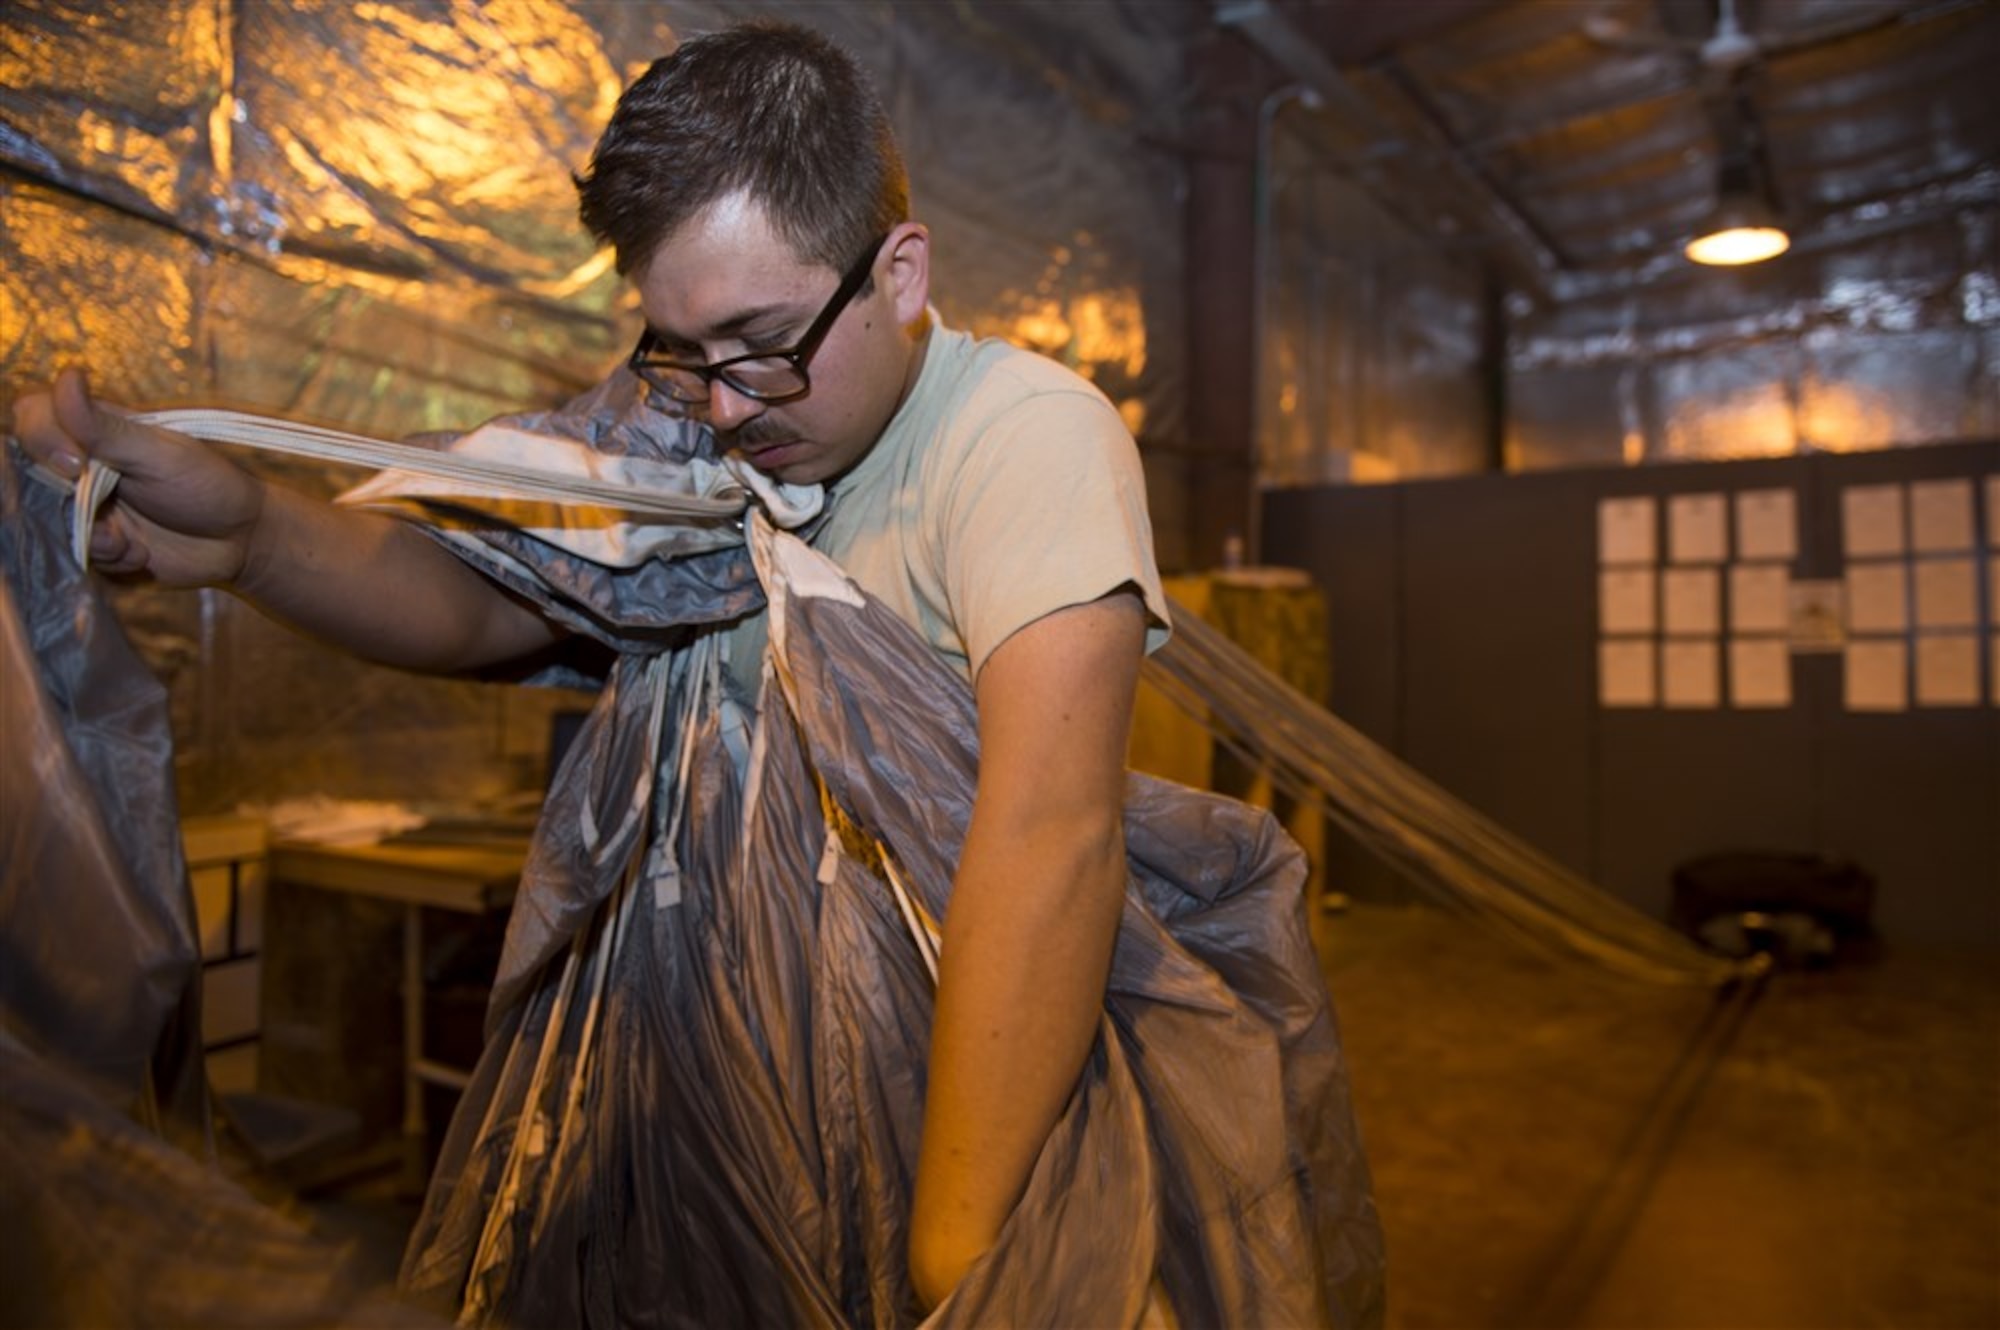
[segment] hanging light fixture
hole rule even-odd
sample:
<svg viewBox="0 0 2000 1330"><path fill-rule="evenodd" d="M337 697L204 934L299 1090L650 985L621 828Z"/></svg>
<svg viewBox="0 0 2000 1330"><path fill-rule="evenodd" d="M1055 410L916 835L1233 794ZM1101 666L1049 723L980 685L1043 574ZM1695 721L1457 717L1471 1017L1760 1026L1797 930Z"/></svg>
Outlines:
<svg viewBox="0 0 2000 1330"><path fill-rule="evenodd" d="M1790 237L1767 206L1753 196L1734 200L1723 197L1702 234L1687 242L1684 252L1691 261L1707 265L1728 266L1751 264L1769 259L1785 252L1790 246Z"/></svg>
<svg viewBox="0 0 2000 1330"><path fill-rule="evenodd" d="M1732 266L1756 263L1784 253L1790 246L1790 238L1757 185L1748 163L1726 157L1718 173L1717 205L1700 232L1685 244L1684 253L1692 261L1706 265Z"/></svg>

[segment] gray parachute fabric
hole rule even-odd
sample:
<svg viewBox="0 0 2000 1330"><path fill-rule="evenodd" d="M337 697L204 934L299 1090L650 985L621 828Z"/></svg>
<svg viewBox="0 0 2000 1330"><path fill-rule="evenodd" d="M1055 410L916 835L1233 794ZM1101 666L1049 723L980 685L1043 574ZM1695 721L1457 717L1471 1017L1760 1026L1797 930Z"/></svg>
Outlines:
<svg viewBox="0 0 2000 1330"><path fill-rule="evenodd" d="M1119 1324L1112 1307L1051 1303L1049 1283L1086 1282L1112 1267L1116 1226L1153 1219L1156 1270L1184 1324L1293 1325L1366 1320L1379 1300L1379 1242L1334 1022L1303 914L1304 857L1266 812L1137 774L1130 778L1124 822L1132 875L1110 980L1102 1041L1023 1202L994 1252L939 1313L944 1324ZM758 524L752 539L771 603L777 671L829 801L865 829L930 918L944 915L977 775L976 718L969 690L895 617L865 598L804 544ZM1105 1206L1093 1216L1069 1193L1102 1189ZM1079 1136L1088 1128L1109 1159L1092 1158ZM1154 1268L1145 1263L1125 1272L1142 1281ZM1115 1159L1148 1161L1126 1174Z"/></svg>
<svg viewBox="0 0 2000 1330"><path fill-rule="evenodd" d="M0 1024L16 1038L23 1056L45 1057L115 1110L144 1122L195 1153L208 1153L207 1103L199 1040L199 950L179 831L165 690L137 657L97 589L66 553L67 501L60 490L38 483L10 442L0 476L0 664L5 682L0 715L7 741L0 748Z"/></svg>
<svg viewBox="0 0 2000 1330"><path fill-rule="evenodd" d="M906 1326L918 1321L904 1260L933 999L926 921L943 918L971 804L978 757L971 690L906 627L799 540L752 521L756 553L705 554L699 579L597 568L509 531L447 538L456 553L620 652L598 703L556 779L518 894L489 1018L488 1048L453 1122L402 1272L405 1291L472 1324ZM1099 1043L998 1242L927 1325L1137 1325L1160 1290L1183 1325L1372 1325L1382 1317L1382 1248L1331 1008L1305 925L1302 854L1263 812L1163 782L1133 777L1125 816L1131 874ZM728 692L719 633L696 631L753 610L769 595L773 638L756 720ZM530 426L568 434L610 408L627 445L673 454L700 440L644 436L660 418L620 414L607 395Z"/></svg>
<svg viewBox="0 0 2000 1330"><path fill-rule="evenodd" d="M69 552L69 501L55 486L38 484L10 442L0 464L0 890L0 1195L0 1324L55 1330L111 1330L115 1327L428 1326L443 1324L368 1287L358 1260L250 1195L214 1164L198 1030L199 950L176 809L166 694L128 643L112 610Z"/></svg>

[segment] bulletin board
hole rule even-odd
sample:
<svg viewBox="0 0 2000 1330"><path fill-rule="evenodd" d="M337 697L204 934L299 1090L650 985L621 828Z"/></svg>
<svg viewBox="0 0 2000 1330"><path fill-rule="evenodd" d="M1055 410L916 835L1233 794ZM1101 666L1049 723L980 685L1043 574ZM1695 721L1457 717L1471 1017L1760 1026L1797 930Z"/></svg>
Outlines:
<svg viewBox="0 0 2000 1330"><path fill-rule="evenodd" d="M1855 861L1878 879L1877 922L1886 939L2000 948L2000 444L1976 443L1867 453L1279 491L1265 496L1265 560L1306 569L1326 591L1333 710L1484 813L1655 917L1664 917L1673 866L1705 854L1743 849L1817 853ZM1361 895L1399 892L1385 870L1335 838L1328 875Z"/></svg>

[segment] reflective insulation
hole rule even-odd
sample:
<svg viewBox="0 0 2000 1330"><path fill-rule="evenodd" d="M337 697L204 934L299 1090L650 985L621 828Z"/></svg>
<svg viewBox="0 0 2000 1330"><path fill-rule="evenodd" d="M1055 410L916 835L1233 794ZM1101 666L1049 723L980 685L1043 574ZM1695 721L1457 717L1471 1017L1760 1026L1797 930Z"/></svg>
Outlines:
<svg viewBox="0 0 2000 1330"><path fill-rule="evenodd" d="M1480 272L1383 207L1367 190L1324 165L1307 136L1285 132L1289 122L1315 113L1299 105L1277 108L1266 147L1259 222L1269 257L1258 279L1261 304L1257 421L1259 481L1264 488L1412 479L1484 470L1488 463L1491 408L1481 367L1486 326Z"/></svg>
<svg viewBox="0 0 2000 1330"><path fill-rule="evenodd" d="M103 600L104 583L86 576L68 556L66 496L33 480L11 450L0 461L0 703L8 743L0 751L0 1079L0 1181L7 1197L0 1224L9 1267L0 1302L7 1324L39 1327L361 1325L385 1327L445 1324L394 1304L353 1248L340 1249L215 1167L213 1112L203 1070L203 950L176 806L164 690L135 654Z"/></svg>
<svg viewBox="0 0 2000 1330"><path fill-rule="evenodd" d="M638 333L636 305L576 221L572 183L623 85L685 33L768 14L805 21L846 44L875 76L909 157L917 215L933 226L933 298L950 323L1034 345L1097 381L1146 445L1184 431L1180 225L1181 167L1173 152L1181 48L1206 11L1187 3L729 4L530 0L269 4L258 0L10 1L0 22L0 247L0 376L11 388L80 362L110 399L131 403L210 402L247 406L387 437L468 426L500 412L553 405L599 377ZM414 679L295 642L227 596L120 594L150 664L170 679L185 806L191 813L320 791L372 798L470 797L537 779L548 711L573 698L522 698L498 687ZM326 494L346 480L311 464L256 462Z"/></svg>
<svg viewBox="0 0 2000 1330"><path fill-rule="evenodd" d="M1242 3L1217 6L1216 15L1330 108L1307 114L1296 100L1278 118L1278 248L1302 242L1284 208L1287 139L1316 136L1323 170L1357 182L1421 244L1485 267L1508 288L1507 369L1490 376L1506 432L1498 450L1511 470L1762 455L1808 448L1878 448L1990 435L1997 419L1990 330L2000 267L1991 234L2000 219L2000 134L1991 72L2000 65L2000 5L1919 0L1758 0L1735 7L1748 62L1725 80L1712 47L1721 16L1710 0L1592 0L1592 4L1343 5ZM1398 259L1335 225L1350 250L1333 260L1338 278L1289 264L1262 285L1282 306L1264 325L1282 345L1264 363L1282 381L1259 399L1284 419L1258 432L1269 484L1381 472L1394 443L1312 401L1356 397L1348 416L1366 414L1365 349L1286 360L1284 342L1327 336L1282 308L1317 308L1292 282L1331 286L1322 316L1337 328L1354 324L1367 264L1404 282ZM1794 245L1784 257L1742 272L1693 269L1681 251L1717 206L1723 165L1750 144ZM1428 394L1394 394L1426 438L1439 437Z"/></svg>
<svg viewBox="0 0 2000 1330"><path fill-rule="evenodd" d="M1782 456L1811 451L1859 451L1989 437L2000 425L2000 368L1992 349L2000 332L2000 304L1989 296L2000 261L1993 214L1973 209L1861 246L1795 256L1754 270L1691 270L1676 280L1529 313L1517 320L1509 340L1507 465L1515 470Z"/></svg>

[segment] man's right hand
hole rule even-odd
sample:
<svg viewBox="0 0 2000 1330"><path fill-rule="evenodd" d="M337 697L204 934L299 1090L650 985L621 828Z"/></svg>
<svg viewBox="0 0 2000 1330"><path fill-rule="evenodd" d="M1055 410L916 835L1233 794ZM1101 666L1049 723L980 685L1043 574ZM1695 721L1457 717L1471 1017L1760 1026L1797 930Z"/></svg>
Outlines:
<svg viewBox="0 0 2000 1330"><path fill-rule="evenodd" d="M251 561L267 491L263 483L204 444L182 435L140 424L122 412L93 400L81 371L62 370L51 389L22 396L14 406L14 432L33 460L62 476L77 479L87 460L95 460L121 473L113 501L100 513L88 543L92 565L109 574L145 575L167 586L231 585L242 580Z"/></svg>
<svg viewBox="0 0 2000 1330"><path fill-rule="evenodd" d="M121 476L111 504L94 525L89 546L92 565L109 574L143 575L173 587L227 586L281 620L374 661L448 674L509 660L556 642L561 632L525 601L517 600L406 523L378 513L338 507L259 480L201 442L139 422L91 399L80 372L64 371L50 391L23 396L15 406L15 433L34 460L60 474L76 478L89 458L115 468Z"/></svg>

